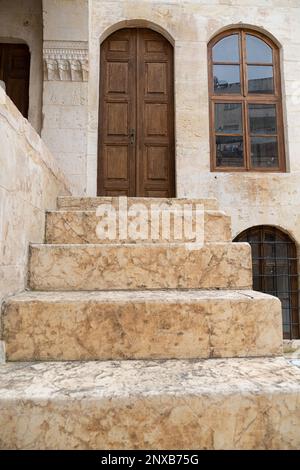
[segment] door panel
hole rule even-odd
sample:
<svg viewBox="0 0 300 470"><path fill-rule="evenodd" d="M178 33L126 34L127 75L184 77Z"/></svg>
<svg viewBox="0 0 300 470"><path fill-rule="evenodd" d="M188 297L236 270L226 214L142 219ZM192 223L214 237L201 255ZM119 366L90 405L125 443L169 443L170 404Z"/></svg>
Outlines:
<svg viewBox="0 0 300 470"><path fill-rule="evenodd" d="M23 115L24 117L28 118L29 92L30 55L28 46L24 44L8 44L0 44L0 79L4 81L6 86L6 93L11 99Z"/></svg>
<svg viewBox="0 0 300 470"><path fill-rule="evenodd" d="M100 105L99 124L99 148L98 171L98 195L125 195L129 196L135 194L135 161L136 155L135 146L131 144L130 130L135 128L136 118L136 95L135 91L136 73L136 38L129 29L116 32L103 43L101 49Z"/></svg>
<svg viewBox="0 0 300 470"><path fill-rule="evenodd" d="M140 117L138 157L139 174L138 183L138 195L147 195L153 197L171 197L175 195L174 126L173 91L173 49L171 45L166 39L156 32L144 29L140 31L138 39L139 74L138 93L138 113Z"/></svg>
<svg viewBox="0 0 300 470"><path fill-rule="evenodd" d="M113 34L101 46L101 63L99 123L98 191L98 195L126 194L132 196L171 197L175 195L174 119L173 94L173 49L169 42L158 33L144 29L124 29Z"/></svg>

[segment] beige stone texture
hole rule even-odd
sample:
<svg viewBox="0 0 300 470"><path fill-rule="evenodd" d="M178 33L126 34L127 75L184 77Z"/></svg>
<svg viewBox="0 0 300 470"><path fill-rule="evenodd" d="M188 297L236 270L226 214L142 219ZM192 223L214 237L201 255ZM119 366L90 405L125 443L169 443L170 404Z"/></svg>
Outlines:
<svg viewBox="0 0 300 470"><path fill-rule="evenodd" d="M172 359L222 357L245 357L282 355L281 305L278 299L253 291L170 291L121 291L53 293L38 292L21 294L8 300L5 306L3 320L3 338L6 341L7 361L74 360L160 359Z"/></svg>
<svg viewBox="0 0 300 470"><path fill-rule="evenodd" d="M86 190L86 171L87 163L86 159L87 143L87 82L57 81L45 81L43 93L43 112L45 117L42 130L42 138L55 157L59 166L67 176L71 184L71 189L73 194L84 194Z"/></svg>
<svg viewBox="0 0 300 470"><path fill-rule="evenodd" d="M88 0L43 0L44 35L44 40L51 40L58 41L56 40L73 41L86 41L88 38L88 18L87 14L88 10Z"/></svg>
<svg viewBox="0 0 300 470"><path fill-rule="evenodd" d="M56 207L56 199L59 194L69 194L67 181L47 148L27 120L23 118L1 87L0 92L0 140L1 144L0 161L0 295L0 303L4 296L24 289L26 283L28 246L29 242L41 243L44 238L45 210Z"/></svg>
<svg viewBox="0 0 300 470"><path fill-rule="evenodd" d="M13 0L1 0L0 5L0 42L15 43L25 43L29 46L31 59L30 68L29 101L29 108L28 117L29 121L38 133L40 132L42 123L42 89L43 77L42 54L43 30L42 7L42 0Z"/></svg>
<svg viewBox="0 0 300 470"><path fill-rule="evenodd" d="M217 359L194 361L137 361L74 363L41 363L7 364L1 366L0 403L0 448L5 449L158 449L300 449L300 410L299 405L300 383L300 370L283 359L255 359Z"/></svg>
<svg viewBox="0 0 300 470"><path fill-rule="evenodd" d="M6 356L5 345L4 341L1 341L0 339L0 364L5 362L6 360Z"/></svg>
<svg viewBox="0 0 300 470"><path fill-rule="evenodd" d="M46 213L46 229L45 242L51 244L60 244L113 243L119 242L124 243L140 243L144 241L160 243L168 243L176 240L176 223L181 229L178 237L182 242L196 241L196 221L195 210L193 217L193 233L189 234L184 228L184 213L180 209L176 211L169 210L157 211L146 210L147 214L143 220L147 228L147 232L142 238L136 239L127 234L127 238L120 237L119 226L117 221L116 238L112 239L98 237L96 229L100 220L95 211L54 211ZM231 230L230 217L219 211L206 211L198 215L198 218L201 222L201 230L204 230L203 238L205 242L212 242L231 241ZM151 238L151 221L155 220L155 211L160 219L159 226L159 230ZM126 213L129 222L138 220L138 212L134 212L131 216ZM168 231L164 233L163 228L164 220ZM118 212L114 218L118 221ZM119 215L124 218L123 212Z"/></svg>
<svg viewBox="0 0 300 470"><path fill-rule="evenodd" d="M135 244L113 245L32 245L30 250L29 271L29 287L34 290L92 290L123 289L208 288L236 288L240 289L252 287L252 267L249 243L217 243L207 244L200 248L192 248L193 245L171 244L149 244L139 245Z"/></svg>

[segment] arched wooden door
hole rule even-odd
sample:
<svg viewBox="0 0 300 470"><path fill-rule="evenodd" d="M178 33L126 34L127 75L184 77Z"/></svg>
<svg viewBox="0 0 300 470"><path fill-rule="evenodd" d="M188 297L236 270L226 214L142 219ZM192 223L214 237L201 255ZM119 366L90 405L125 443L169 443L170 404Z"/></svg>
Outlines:
<svg viewBox="0 0 300 470"><path fill-rule="evenodd" d="M173 60L173 46L159 33L147 29L129 28L116 31L102 43L101 51L98 157L98 195L160 197L175 197L174 113Z"/></svg>

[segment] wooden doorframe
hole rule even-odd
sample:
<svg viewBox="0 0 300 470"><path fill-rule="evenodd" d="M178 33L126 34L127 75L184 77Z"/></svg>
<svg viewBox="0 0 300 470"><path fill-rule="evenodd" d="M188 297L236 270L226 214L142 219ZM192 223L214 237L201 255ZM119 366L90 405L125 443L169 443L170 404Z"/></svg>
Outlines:
<svg viewBox="0 0 300 470"><path fill-rule="evenodd" d="M103 135L100 130L103 129L104 113L104 92L103 78L104 62L103 45L109 38L120 31L130 29L149 31L159 35L171 46L172 53L171 62L171 89L170 93L171 97L171 102L169 103L168 116L171 115L172 126L170 142L171 142L170 151L170 184L171 197L176 197L176 157L175 134L175 79L174 56L175 47L172 40L156 28L150 28L147 22L147 27L143 25L128 25L127 22L125 27L121 27L115 30L104 38L100 45L100 63L99 86L98 120L98 139L97 162L97 195L104 195L103 178L103 162L101 152L101 139L103 139ZM138 163L136 163L136 172L135 179L137 182L138 176ZM139 96L138 83L136 83L136 95ZM136 60L138 63L138 56L136 51ZM140 105L136 102L136 108ZM135 181L135 185L137 189L137 184Z"/></svg>

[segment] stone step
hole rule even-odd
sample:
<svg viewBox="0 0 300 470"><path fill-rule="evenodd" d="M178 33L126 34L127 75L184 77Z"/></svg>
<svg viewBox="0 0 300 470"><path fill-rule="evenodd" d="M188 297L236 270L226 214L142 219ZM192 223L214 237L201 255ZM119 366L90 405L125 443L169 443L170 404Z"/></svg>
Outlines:
<svg viewBox="0 0 300 470"><path fill-rule="evenodd" d="M277 298L254 291L205 291L204 290L170 291L113 291L91 292L26 292L9 299L5 304L2 317L3 337L6 344L7 360L12 361L55 360L104 360L131 359L184 359L195 358L269 356L282 354L282 335L281 304Z"/></svg>
<svg viewBox="0 0 300 470"><path fill-rule="evenodd" d="M300 369L282 358L248 358L244 359L213 359L193 361L144 361L82 362L8 363L0 366L0 449L46 450L53 449L95 449L99 450L116 449L124 450L133 449L161 450L168 449L300 449L300 410L299 406L300 386Z"/></svg>
<svg viewBox="0 0 300 470"><path fill-rule="evenodd" d="M184 242L195 241L197 238L195 213L192 217L191 232L184 228L184 218L180 215L172 213L168 211L161 212L156 216L152 217L150 211L143 220L145 229L145 234L140 236L143 238L137 238L135 229L131 235L126 222L126 235L120 234L118 221L115 226L116 230L115 236L111 239L100 237L96 230L101 219L96 215L96 211L90 211L60 210L46 213L46 243L55 244L85 244L90 243L94 244L107 243L142 243L146 242L167 243L175 241ZM198 229L204 231L199 233L199 237L206 242L224 242L231 241L231 219L224 212L208 210L199 215L198 222ZM174 221L179 230L179 235L177 240L173 237L176 232L174 229ZM127 215L128 222L137 220L135 214L131 217ZM151 220L155 229L151 231Z"/></svg>
<svg viewBox="0 0 300 470"><path fill-rule="evenodd" d="M31 245L29 264L29 287L34 290L84 290L163 289L190 288L207 289L211 288L252 289L252 269L250 244L244 243L211 243L198 248L191 248L192 245L172 244L160 244L76 245Z"/></svg>
<svg viewBox="0 0 300 470"><path fill-rule="evenodd" d="M146 208L150 208L152 204L156 206L169 206L169 208L190 204L202 206L204 210L218 210L219 207L217 199L211 198L192 199L190 198L157 198L135 197L99 197L84 197L64 196L62 197L58 197L57 202L57 206L59 210L76 210L74 211L83 210L96 210L100 204L111 204L115 209L119 208L120 201L127 201L128 208L136 204L143 204Z"/></svg>

